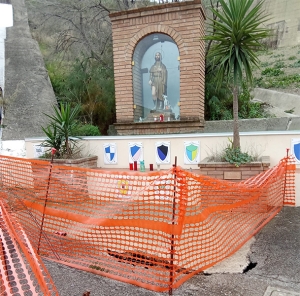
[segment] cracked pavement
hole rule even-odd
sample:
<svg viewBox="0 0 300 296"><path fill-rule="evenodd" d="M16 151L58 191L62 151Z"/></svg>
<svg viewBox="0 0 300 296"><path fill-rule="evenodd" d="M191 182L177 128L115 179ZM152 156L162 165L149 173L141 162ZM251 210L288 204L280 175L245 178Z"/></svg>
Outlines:
<svg viewBox="0 0 300 296"><path fill-rule="evenodd" d="M300 294L300 207L284 207L280 213L276 216L255 236L255 240L251 245L247 256L251 263L256 266L245 273L231 273L227 272L208 274L198 274L173 291L173 296L270 296L295 296ZM99 276L45 260L45 263L58 289L61 296L81 296L86 291L91 291L90 296L141 296L168 295L168 293L158 293L107 278Z"/></svg>

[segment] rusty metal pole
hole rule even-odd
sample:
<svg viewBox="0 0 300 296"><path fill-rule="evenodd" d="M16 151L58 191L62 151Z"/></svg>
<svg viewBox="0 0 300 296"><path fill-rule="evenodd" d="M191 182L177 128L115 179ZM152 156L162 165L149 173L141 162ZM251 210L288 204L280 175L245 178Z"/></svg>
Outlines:
<svg viewBox="0 0 300 296"><path fill-rule="evenodd" d="M284 205L284 201L286 193L286 189L287 175L288 158L289 156L289 148L286 149L286 155L287 153L286 157L285 168L285 177L284 182L283 197L283 204L281 205Z"/></svg>
<svg viewBox="0 0 300 296"><path fill-rule="evenodd" d="M42 233L44 221L45 214L45 210L47 205L48 196L49 192L50 184L51 175L53 163L53 158L56 151L56 149L54 148L52 148L51 153L51 160L49 174L47 187L45 199L43 210L41 225L40 230L38 244L37 249L37 253L39 256L39 251L41 240Z"/></svg>
<svg viewBox="0 0 300 296"><path fill-rule="evenodd" d="M170 258L170 274L169 283L170 281L169 288L169 296L172 296L173 294L173 290L174 272L174 233L172 233L171 238ZM177 165L177 156L175 157L174 172L174 183L173 202L172 221L172 225L176 224L175 223L176 204L176 191Z"/></svg>

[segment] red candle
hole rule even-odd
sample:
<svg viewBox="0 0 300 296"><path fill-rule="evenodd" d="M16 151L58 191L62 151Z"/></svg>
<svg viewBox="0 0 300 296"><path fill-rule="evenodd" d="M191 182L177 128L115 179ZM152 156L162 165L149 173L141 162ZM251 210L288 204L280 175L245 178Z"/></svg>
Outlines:
<svg viewBox="0 0 300 296"><path fill-rule="evenodd" d="M134 161L134 170L137 171L137 161Z"/></svg>
<svg viewBox="0 0 300 296"><path fill-rule="evenodd" d="M153 164L149 164L150 168L150 171L153 171Z"/></svg>
<svg viewBox="0 0 300 296"><path fill-rule="evenodd" d="M133 163L129 163L129 166L130 170L133 170Z"/></svg>

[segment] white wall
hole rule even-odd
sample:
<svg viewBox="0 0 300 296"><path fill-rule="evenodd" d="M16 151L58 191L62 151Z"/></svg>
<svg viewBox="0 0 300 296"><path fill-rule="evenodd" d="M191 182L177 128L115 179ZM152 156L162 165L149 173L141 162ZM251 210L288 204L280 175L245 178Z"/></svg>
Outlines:
<svg viewBox="0 0 300 296"><path fill-rule="evenodd" d="M232 133L220 133L208 134L201 133L197 134L164 135L146 136L116 136L90 137L84 138L85 154L98 155L98 167L105 168L129 168L129 142L142 142L143 145L145 165L148 169L150 163L154 163L154 169L156 169L155 160L155 142L170 141L171 159L170 164L160 165L161 169L169 169L175 161L175 156L177 156L177 164L185 169L198 170L198 164L188 165L184 164L184 141L200 141L200 160L202 160L211 154L211 151L221 150L229 143L227 138L232 138ZM285 131L283 132L245 132L241 133L241 142L242 150L250 150L263 156L270 156L270 161L271 167L275 166L282 158L286 156L286 148L291 149L291 139L300 139L300 131ZM115 143L117 147L118 161L116 165L110 165L104 164L104 150L103 145L106 143ZM40 144L43 139L37 138L25 139L26 155L29 159L34 157L34 145ZM300 207L300 164L297 165L296 188L296 204Z"/></svg>

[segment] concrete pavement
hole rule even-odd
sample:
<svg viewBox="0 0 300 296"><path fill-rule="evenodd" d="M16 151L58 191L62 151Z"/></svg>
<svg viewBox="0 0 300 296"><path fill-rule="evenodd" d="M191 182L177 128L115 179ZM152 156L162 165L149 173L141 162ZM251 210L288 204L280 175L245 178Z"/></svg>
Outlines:
<svg viewBox="0 0 300 296"><path fill-rule="evenodd" d="M236 270L224 269L216 273L207 273L196 275L173 292L173 296L292 296L300 296L300 207L284 207L280 213L275 217L260 231L246 248L246 252L241 255L241 264L242 268L237 268ZM45 260L45 263L52 276L61 296L81 296L86 291L90 291L92 296L141 296L168 295L168 293L158 293L89 273L81 271L61 265Z"/></svg>

